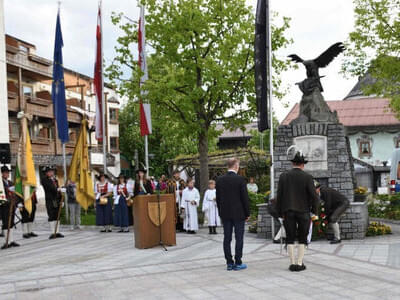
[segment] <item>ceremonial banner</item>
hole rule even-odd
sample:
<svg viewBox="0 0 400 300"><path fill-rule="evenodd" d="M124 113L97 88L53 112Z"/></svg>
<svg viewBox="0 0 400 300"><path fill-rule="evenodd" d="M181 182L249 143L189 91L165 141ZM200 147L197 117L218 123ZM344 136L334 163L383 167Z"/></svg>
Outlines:
<svg viewBox="0 0 400 300"><path fill-rule="evenodd" d="M96 106L95 129L95 136L98 141L103 141L103 122L104 114L102 104L103 106L103 85L102 62L102 35L101 12L101 7L99 4L96 32L96 58L94 72L94 79L93 81L94 85L94 89L96 97Z"/></svg>
<svg viewBox="0 0 400 300"><path fill-rule="evenodd" d="M266 11L266 0L258 0L257 4L255 28L255 43L254 47L255 59L255 78L256 100L257 104L258 126L258 130L261 132L269 128L268 119L268 96L267 71L267 47L268 43L267 28L268 17Z"/></svg>
<svg viewBox="0 0 400 300"><path fill-rule="evenodd" d="M69 173L69 179L76 183L76 199L79 204L87 211L89 205L93 204L95 200L94 187L89 167L89 155L87 139L87 121L83 119L78 139L72 158Z"/></svg>
<svg viewBox="0 0 400 300"><path fill-rule="evenodd" d="M16 167L15 178L15 194L22 199L23 199L25 208L30 215L32 211L32 203L31 199L36 185L36 178L31 144L29 132L27 128L27 121L25 116L21 119L22 129L22 134L20 138L18 150Z"/></svg>
<svg viewBox="0 0 400 300"><path fill-rule="evenodd" d="M53 70L52 93L52 98L54 110L54 114L57 122L58 136L60 140L63 144L69 141L68 125L66 104L65 95L65 88L64 77L63 62L62 53L63 41L60 22L60 15L58 12L57 17L56 27L55 42L54 53Z"/></svg>

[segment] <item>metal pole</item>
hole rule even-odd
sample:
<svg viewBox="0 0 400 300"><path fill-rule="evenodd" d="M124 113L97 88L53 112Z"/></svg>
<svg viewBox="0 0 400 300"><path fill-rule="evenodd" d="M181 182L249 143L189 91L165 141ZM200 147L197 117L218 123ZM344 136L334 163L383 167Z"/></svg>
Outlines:
<svg viewBox="0 0 400 300"><path fill-rule="evenodd" d="M149 175L149 168L148 153L148 135L145 135L145 159L146 171L148 177Z"/></svg>
<svg viewBox="0 0 400 300"><path fill-rule="evenodd" d="M64 181L64 186L67 187L68 180L67 171L66 160L66 156L65 143L63 143L62 146L63 163ZM65 214L67 222L68 222L69 218L68 203L67 192L66 194L65 192L65 198L67 201L65 201Z"/></svg>
<svg viewBox="0 0 400 300"><path fill-rule="evenodd" d="M270 0L267 0L266 5L266 17L267 15L266 21L267 29L266 27L267 37L267 53L268 67L267 71L268 75L268 96L270 112L269 121L270 119L270 157L271 161L270 170L270 199L275 198L274 169L274 158L273 151L274 153L273 122L273 112L272 89L272 58L271 51L272 53L271 42L271 35L270 12ZM275 227L274 220L275 219L271 218L271 228L272 240L275 235Z"/></svg>
<svg viewBox="0 0 400 300"><path fill-rule="evenodd" d="M103 21L103 16L102 1L100 0L100 20L101 42L101 85L102 109L103 117L102 115L103 143L103 170L105 175L107 172L107 147L106 126L106 122L105 122L107 111L106 112L105 101L104 84L104 80L103 76L104 74L103 53L103 27L102 29Z"/></svg>

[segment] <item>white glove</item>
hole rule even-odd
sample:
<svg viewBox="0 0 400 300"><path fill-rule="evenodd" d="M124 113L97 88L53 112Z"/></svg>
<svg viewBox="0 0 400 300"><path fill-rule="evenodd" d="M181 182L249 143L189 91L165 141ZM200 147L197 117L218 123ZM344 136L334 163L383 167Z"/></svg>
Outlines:
<svg viewBox="0 0 400 300"><path fill-rule="evenodd" d="M60 190L63 194L64 193L66 192L66 188L60 188Z"/></svg>
<svg viewBox="0 0 400 300"><path fill-rule="evenodd" d="M21 203L18 203L17 207L19 208L23 208L25 206Z"/></svg>
<svg viewBox="0 0 400 300"><path fill-rule="evenodd" d="M9 186L9 190L12 192L16 191L15 190L15 186L11 186L10 188Z"/></svg>

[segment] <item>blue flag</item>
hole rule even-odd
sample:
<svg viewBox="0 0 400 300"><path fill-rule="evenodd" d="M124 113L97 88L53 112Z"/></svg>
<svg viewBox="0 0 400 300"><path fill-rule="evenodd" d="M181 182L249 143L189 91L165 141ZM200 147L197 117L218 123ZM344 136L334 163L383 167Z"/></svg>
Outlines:
<svg viewBox="0 0 400 300"><path fill-rule="evenodd" d="M65 143L69 141L68 124L66 104L65 95L65 90L64 75L62 53L63 42L60 21L60 17L58 12L57 19L55 37L54 57L53 66L52 98L54 109L54 113L57 123L58 132L58 136L62 143Z"/></svg>

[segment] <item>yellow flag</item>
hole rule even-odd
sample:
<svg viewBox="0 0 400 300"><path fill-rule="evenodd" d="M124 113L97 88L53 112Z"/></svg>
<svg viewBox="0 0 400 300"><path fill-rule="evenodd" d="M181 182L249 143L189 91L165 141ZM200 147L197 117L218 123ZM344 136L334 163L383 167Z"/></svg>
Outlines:
<svg viewBox="0 0 400 300"><path fill-rule="evenodd" d="M30 138L29 131L27 127L27 120L24 115L21 120L22 132L20 140L18 151L18 155L16 168L15 189L15 193L24 200L24 206L30 215L32 211L32 200L31 200L34 190L36 186L36 179L35 172L32 149Z"/></svg>
<svg viewBox="0 0 400 300"><path fill-rule="evenodd" d="M89 167L89 154L87 140L87 133L86 129L87 125L87 121L83 119L81 126L80 133L78 139L72 158L69 173L69 179L76 183L77 188L76 193L76 201L80 204L86 211L90 205L94 203L95 199L93 183Z"/></svg>

